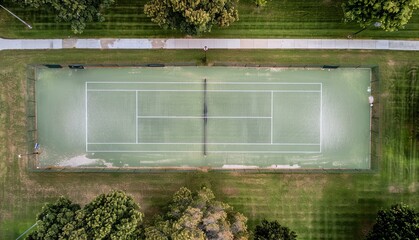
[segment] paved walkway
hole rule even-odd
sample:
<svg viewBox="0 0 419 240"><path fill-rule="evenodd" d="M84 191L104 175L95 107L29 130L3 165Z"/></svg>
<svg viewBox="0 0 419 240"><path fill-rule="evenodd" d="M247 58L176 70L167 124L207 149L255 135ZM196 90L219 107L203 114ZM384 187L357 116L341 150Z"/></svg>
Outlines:
<svg viewBox="0 0 419 240"><path fill-rule="evenodd" d="M324 39L12 39L12 40L0 38L0 50L35 49L70 49L74 48L81 49L203 49L204 45L211 49L359 49L382 50L396 50L419 51L419 41L389 40L368 40Z"/></svg>

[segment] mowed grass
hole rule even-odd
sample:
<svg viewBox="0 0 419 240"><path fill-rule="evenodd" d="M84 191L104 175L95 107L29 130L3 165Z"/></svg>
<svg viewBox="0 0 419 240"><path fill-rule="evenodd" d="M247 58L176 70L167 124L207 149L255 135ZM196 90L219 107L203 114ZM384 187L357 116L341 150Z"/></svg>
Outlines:
<svg viewBox="0 0 419 240"><path fill-rule="evenodd" d="M284 0L276 0L268 1L267 7L257 8L252 0L240 0L238 9L240 20L227 28L214 28L212 32L200 37L217 38L342 38L361 29L358 25L353 23L349 24L343 22L343 14L341 6L343 0L296 0L292 1ZM185 37L185 35L172 30L163 30L151 21L143 12L143 7L147 0L132 1L128 0L117 0L115 5L105 12L106 21L102 23L90 23L82 35L73 35L68 24L64 23L55 23L55 16L45 11L30 9L23 9L19 6L14 4L7 0L3 3L19 16L35 27L31 31L3 10L0 10L0 36L10 38L35 38L104 37L120 38L159 37L167 38L172 37ZM405 29L391 33L372 27L356 35L357 38L406 39L419 39L419 11L416 11Z"/></svg>
<svg viewBox="0 0 419 240"><path fill-rule="evenodd" d="M178 51L163 50L136 51L50 50L48 51L0 51L0 146L0 239L14 239L34 223L36 214L45 202L54 201L60 195L66 196L78 203L85 204L101 193L105 193L113 189L125 190L140 204L148 219L154 214L160 212L175 191L183 185L195 190L204 185L212 188L218 198L230 204L248 216L250 229L263 218L274 219L296 231L301 239L359 239L370 229L378 209L401 201L419 209L419 193L417 141L409 141L409 134L401 131L404 125L404 119L396 118L402 109L408 109L409 102L393 103L391 96L401 96L400 88L394 89L394 83L403 80L406 69L417 64L418 52L376 51L326 51L292 50L286 51L244 50L238 51L213 50L208 52L209 63L220 62L295 64L379 64L382 92L380 102L384 116L381 120L382 152L382 157L377 170L370 173L277 173L273 174L261 173L227 173L207 172L135 174L125 173L35 173L28 172L26 158L18 159L17 155L26 151L25 136L25 66L30 63L117 63L124 64L147 63L191 62L201 63L203 51L193 50Z"/></svg>

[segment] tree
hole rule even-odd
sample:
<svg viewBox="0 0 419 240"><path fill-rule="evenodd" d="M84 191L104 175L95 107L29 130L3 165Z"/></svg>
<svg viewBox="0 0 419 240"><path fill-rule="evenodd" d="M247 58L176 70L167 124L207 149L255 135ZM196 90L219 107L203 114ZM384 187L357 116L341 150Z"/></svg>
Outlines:
<svg viewBox="0 0 419 240"><path fill-rule="evenodd" d="M87 239L126 239L135 238L135 233L139 224L142 222L143 215L138 211L139 207L132 198L127 196L124 192L119 191L115 191L106 195L102 194L84 207L83 211L79 212L78 216L80 228L75 231L83 231L86 233Z"/></svg>
<svg viewBox="0 0 419 240"><path fill-rule="evenodd" d="M81 209L78 205L74 205L67 199L61 198L54 204L47 204L38 216L38 227L27 239L137 239L139 232L139 226L142 221L143 214L138 211L139 207L131 197L120 191L115 191L108 194L103 194L98 197Z"/></svg>
<svg viewBox="0 0 419 240"><path fill-rule="evenodd" d="M404 204L396 204L385 210L380 210L376 219L376 223L373 225L373 229L369 233L366 238L367 240L384 239L390 240L403 239L419 239L419 213L415 212L415 210Z"/></svg>
<svg viewBox="0 0 419 240"><path fill-rule="evenodd" d="M344 19L347 22L358 22L363 29L375 23L385 31L395 31L404 27L410 19L414 10L419 7L419 0L350 0L346 3L343 3Z"/></svg>
<svg viewBox="0 0 419 240"><path fill-rule="evenodd" d="M25 6L26 5L37 8L44 8L49 11L53 12L56 17L56 22L66 22L71 24L72 31L76 34L81 34L86 27L86 23L93 22L102 22L105 20L101 12L102 10L111 6L114 2L114 0L13 0Z"/></svg>
<svg viewBox="0 0 419 240"><path fill-rule="evenodd" d="M74 204L68 199L64 197L60 197L55 203L49 203L45 205L42 209L41 213L37 214L37 230L31 233L28 237L28 239L54 239L65 238L70 233L64 230L66 225L70 225L74 224L76 212L81 209L78 204Z"/></svg>
<svg viewBox="0 0 419 240"><path fill-rule="evenodd" d="M193 194L188 188L182 188L174 194L172 201L168 206L168 210L164 215L157 218L152 226L145 228L145 235L147 240L183 240L226 239L248 239L247 224L247 218L240 213L233 211L233 208L227 204L216 200L213 192L209 189L204 187Z"/></svg>
<svg viewBox="0 0 419 240"><path fill-rule="evenodd" d="M216 25L222 27L226 27L235 21L238 21L238 12L236 9L237 0L164 0L152 0L144 5L144 12L152 21L165 29L177 29L184 33L191 35L198 35L205 32L210 32L213 26Z"/></svg>
<svg viewBox="0 0 419 240"><path fill-rule="evenodd" d="M297 236L295 232L290 230L288 227L282 226L277 222L279 221L273 221L269 222L265 218L260 224L256 226L254 233L254 239L257 240L293 240L297 239Z"/></svg>

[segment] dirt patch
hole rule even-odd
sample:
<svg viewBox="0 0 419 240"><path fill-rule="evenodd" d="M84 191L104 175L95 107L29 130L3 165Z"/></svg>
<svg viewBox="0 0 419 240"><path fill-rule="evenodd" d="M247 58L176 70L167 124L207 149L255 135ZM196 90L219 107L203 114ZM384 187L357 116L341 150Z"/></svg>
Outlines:
<svg viewBox="0 0 419 240"><path fill-rule="evenodd" d="M388 91L384 91L386 92L381 92L383 93L379 96L382 98L387 98L391 97L391 93Z"/></svg>
<svg viewBox="0 0 419 240"><path fill-rule="evenodd" d="M164 48L166 45L166 40L164 39L153 39L152 41L151 39L151 44L153 49L157 49Z"/></svg>
<svg viewBox="0 0 419 240"><path fill-rule="evenodd" d="M388 188L388 192L391 193L401 193L405 190L404 189L402 186L396 186L392 185L394 186L389 186Z"/></svg>
<svg viewBox="0 0 419 240"><path fill-rule="evenodd" d="M227 195L232 196L238 195L240 192L237 188L229 187L224 187L223 189L222 187L222 192Z"/></svg>
<svg viewBox="0 0 419 240"><path fill-rule="evenodd" d="M7 173L7 166L5 162L0 162L0 179L2 179L2 182L5 181L5 177Z"/></svg>
<svg viewBox="0 0 419 240"><path fill-rule="evenodd" d="M63 41L62 45L64 49L67 48L75 48L77 43L77 39L63 39Z"/></svg>
<svg viewBox="0 0 419 240"><path fill-rule="evenodd" d="M410 184L408 188L408 191L411 193L416 193L419 189L419 182L414 182Z"/></svg>
<svg viewBox="0 0 419 240"><path fill-rule="evenodd" d="M102 39L100 40L101 48L103 49L107 49L115 43L116 39Z"/></svg>
<svg viewBox="0 0 419 240"><path fill-rule="evenodd" d="M391 66L395 66L396 64L396 62L390 59L390 60L387 61L387 65Z"/></svg>

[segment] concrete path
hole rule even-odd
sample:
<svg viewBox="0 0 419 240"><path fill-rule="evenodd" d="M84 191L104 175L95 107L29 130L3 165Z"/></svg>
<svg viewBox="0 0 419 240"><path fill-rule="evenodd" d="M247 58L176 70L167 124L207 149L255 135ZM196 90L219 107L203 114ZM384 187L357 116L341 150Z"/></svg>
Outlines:
<svg viewBox="0 0 419 240"><path fill-rule="evenodd" d="M74 48L79 49L202 49L206 46L210 49L358 49L381 50L396 50L419 51L419 41L391 40L357 40L335 39L10 39L12 40L0 38L0 50L37 49L70 49Z"/></svg>

